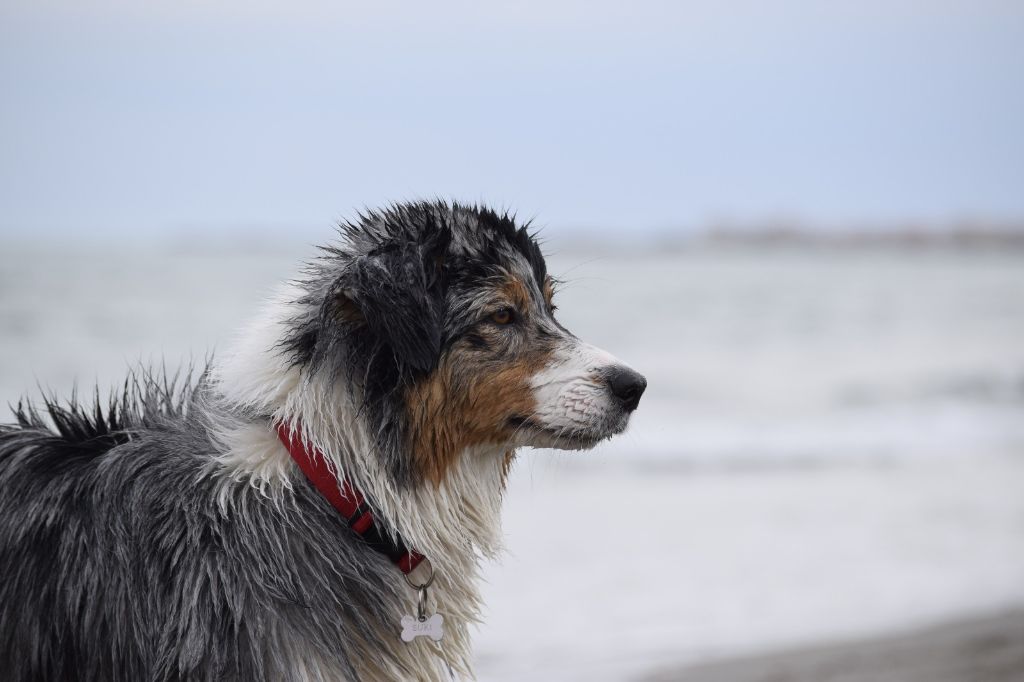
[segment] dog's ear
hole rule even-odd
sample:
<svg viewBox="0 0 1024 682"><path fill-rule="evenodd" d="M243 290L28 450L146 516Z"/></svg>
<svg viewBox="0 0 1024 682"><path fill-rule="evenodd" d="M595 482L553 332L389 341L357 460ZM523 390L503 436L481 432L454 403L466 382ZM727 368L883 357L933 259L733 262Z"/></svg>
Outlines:
<svg viewBox="0 0 1024 682"><path fill-rule="evenodd" d="M406 243L388 246L351 260L332 292L332 301L335 314L347 323L389 348L399 364L414 370L426 372L432 370L439 359L442 339L443 292L443 247L435 242L427 244Z"/></svg>

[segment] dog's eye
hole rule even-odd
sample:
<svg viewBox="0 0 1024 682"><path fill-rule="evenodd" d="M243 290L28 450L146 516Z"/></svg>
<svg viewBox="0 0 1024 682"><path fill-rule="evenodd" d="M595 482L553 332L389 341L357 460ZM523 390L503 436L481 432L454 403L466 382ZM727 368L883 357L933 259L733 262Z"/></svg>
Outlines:
<svg viewBox="0 0 1024 682"><path fill-rule="evenodd" d="M502 326L510 324L514 321L515 313L513 309L508 307L503 307L492 313L490 317L491 321L498 325L502 325Z"/></svg>

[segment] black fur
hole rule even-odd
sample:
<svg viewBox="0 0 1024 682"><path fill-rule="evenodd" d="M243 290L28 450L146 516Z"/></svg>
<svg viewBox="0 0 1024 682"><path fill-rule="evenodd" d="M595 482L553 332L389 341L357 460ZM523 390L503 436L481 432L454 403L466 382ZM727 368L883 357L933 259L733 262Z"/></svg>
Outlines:
<svg viewBox="0 0 1024 682"><path fill-rule="evenodd" d="M399 485L410 486L420 483L405 454L402 393L411 383L430 372L445 349L469 330L475 320L463 315L458 299L474 294L482 282L521 258L539 287L547 276L546 265L535 237L526 226L518 227L512 217L486 208L434 202L395 205L384 211L364 213L357 222L341 225L345 245L325 248L323 257L304 283L307 294L300 302L316 313L294 321L294 332L282 345L298 363L307 364L353 380L360 388L377 434L380 455L388 458L387 468Z"/></svg>
<svg viewBox="0 0 1024 682"><path fill-rule="evenodd" d="M209 379L176 383L150 373L132 379L106 409L45 399L42 411L18 406L14 424L0 427L0 681L293 680L302 660L357 680L359 670L390 670L412 679L420 675L379 639L394 636L394 620L409 597L386 559L360 541L331 506L310 485L298 484L283 497L266 496L249 484L226 479L215 457L222 453L213 424L267 423L267 417L219 400ZM447 347L472 330L471 293L503 267L523 268L540 284L546 275L539 247L525 229L491 210L440 203L416 203L368 213L342 229L347 243L327 249L308 271L290 330L277 349L312 375L334 377L363 399L365 416L376 433L377 455L398 487L420 484L403 446L402 390L432 370Z"/></svg>
<svg viewBox="0 0 1024 682"><path fill-rule="evenodd" d="M217 480L204 474L214 448L203 427L189 413L194 388L175 394L150 376L103 411L97 402L89 411L75 403L44 402L52 427L34 409L18 407L15 425L0 428L0 652L3 680L290 680L294 661L281 659L277 640L297 638L309 652L343 663L344 672L357 678L342 642L354 632L373 641L375 631L367 620L395 608L385 597L392 591L381 572L366 570L383 560L354 541L342 519L310 486L297 487L293 508L282 510L244 486L236 489L229 517L217 505Z"/></svg>

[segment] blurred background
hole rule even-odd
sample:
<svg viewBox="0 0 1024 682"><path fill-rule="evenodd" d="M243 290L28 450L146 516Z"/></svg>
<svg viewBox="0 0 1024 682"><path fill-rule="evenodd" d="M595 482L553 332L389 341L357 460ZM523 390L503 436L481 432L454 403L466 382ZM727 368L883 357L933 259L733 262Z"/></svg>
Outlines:
<svg viewBox="0 0 1024 682"><path fill-rule="evenodd" d="M223 347L273 288L333 235L333 222L388 201L439 197L509 208L541 230L552 272L564 279L559 316L568 327L644 371L651 384L628 434L589 453L526 452L511 483L505 517L508 555L487 569L486 614L476 639L480 680L713 679L687 665L822 643L883 637L945 623L953 638L928 655L970 661L998 650L1007 681L1024 666L1024 405L1024 5L1000 1L720 2L165 2L2 0L0 24L0 405L45 387L59 393L117 385L130 362L185 363ZM995 645L971 647L956 623L999 616Z"/></svg>

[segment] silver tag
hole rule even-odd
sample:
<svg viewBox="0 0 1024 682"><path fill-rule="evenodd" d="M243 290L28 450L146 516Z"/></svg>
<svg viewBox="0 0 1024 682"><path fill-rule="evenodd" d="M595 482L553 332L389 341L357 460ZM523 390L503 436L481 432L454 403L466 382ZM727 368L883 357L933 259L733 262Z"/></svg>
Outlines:
<svg viewBox="0 0 1024 682"><path fill-rule="evenodd" d="M401 635L401 639L406 642L410 642L417 637L424 636L428 637L436 642L440 641L443 636L443 616L440 614L435 614L428 618L415 618L412 616L403 616L401 620L402 630Z"/></svg>
<svg viewBox="0 0 1024 682"><path fill-rule="evenodd" d="M417 586L417 617L409 616L403 616L401 620L402 629L401 639L406 642L410 642L417 637L426 636L436 642L441 640L443 636L443 615L436 613L428 618L426 614L428 601L427 594L427 588L433 580L433 574L426 584Z"/></svg>
<svg viewBox="0 0 1024 682"><path fill-rule="evenodd" d="M429 578L423 583L418 585L411 581L408 575L404 575L406 582L417 591L417 616L403 616L400 621L402 626L401 639L406 642L411 642L418 637L428 637L438 643L443 637L443 615L436 613L429 617L427 616L428 598L428 587L433 583L434 577L433 566L425 562L430 570Z"/></svg>

